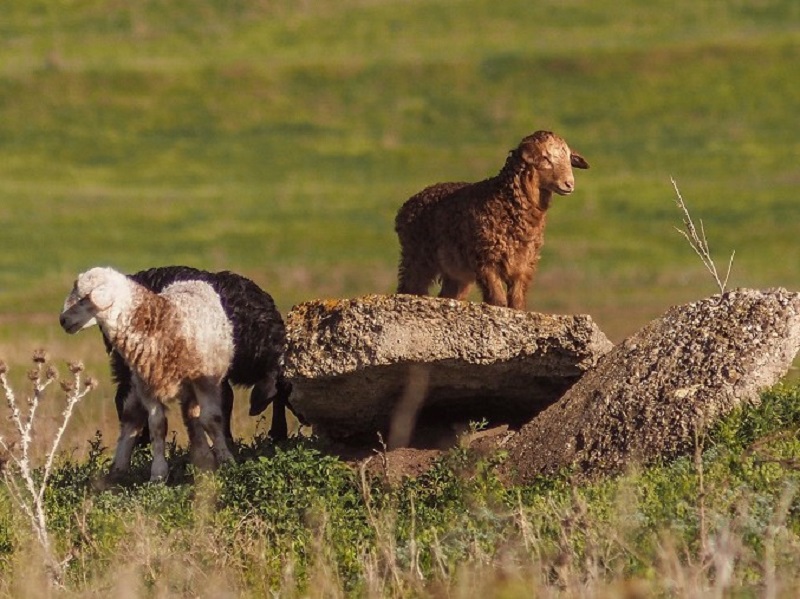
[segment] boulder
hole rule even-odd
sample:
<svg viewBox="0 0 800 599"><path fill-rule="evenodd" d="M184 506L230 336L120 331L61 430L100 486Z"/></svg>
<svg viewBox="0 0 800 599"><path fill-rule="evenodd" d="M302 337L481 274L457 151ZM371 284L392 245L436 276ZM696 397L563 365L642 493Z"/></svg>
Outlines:
<svg viewBox="0 0 800 599"><path fill-rule="evenodd" d="M286 316L287 340L284 372L293 384L292 407L314 429L315 434L335 440L376 441L380 432L393 448L408 445L413 433L435 428L433 444L440 442L442 432L472 420L520 425L561 396L613 346L588 316L553 316L454 300L406 295L371 295L353 299L305 302L293 308ZM418 434L415 443L424 443Z"/></svg>
<svg viewBox="0 0 800 599"><path fill-rule="evenodd" d="M775 384L789 370L800 346L800 294L778 289L761 291L741 289L673 308L613 349L562 398L523 427L506 445L509 455L505 467L511 479L522 484L540 475L571 468L577 477L593 477L620 472L632 464L643 464L692 450L696 436L721 416L745 402L759 402L761 391Z"/></svg>

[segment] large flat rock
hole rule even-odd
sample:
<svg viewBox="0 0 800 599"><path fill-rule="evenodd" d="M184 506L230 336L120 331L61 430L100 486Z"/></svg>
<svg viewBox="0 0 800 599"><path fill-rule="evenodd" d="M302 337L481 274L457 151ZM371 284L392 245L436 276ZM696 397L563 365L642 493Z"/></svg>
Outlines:
<svg viewBox="0 0 800 599"><path fill-rule="evenodd" d="M553 316L446 299L400 295L372 295L353 299L307 302L294 307L286 317L287 341L285 372L293 385L292 406L320 435L336 439L377 440L377 433L388 434L392 423L405 422L405 428L450 427L476 419L520 425L560 397L613 346L588 316ZM389 436L395 446L404 446L410 439L408 429Z"/></svg>
<svg viewBox="0 0 800 599"><path fill-rule="evenodd" d="M512 479L522 484L541 474L550 474L566 468L588 477L620 472L632 464L646 463L692 450L696 436L718 418L745 402L759 402L761 390L773 385L787 373L800 347L800 294L781 289L761 290L741 289L671 309L605 355L594 370L588 373L559 400L522 428L508 444L509 457L506 467Z"/></svg>

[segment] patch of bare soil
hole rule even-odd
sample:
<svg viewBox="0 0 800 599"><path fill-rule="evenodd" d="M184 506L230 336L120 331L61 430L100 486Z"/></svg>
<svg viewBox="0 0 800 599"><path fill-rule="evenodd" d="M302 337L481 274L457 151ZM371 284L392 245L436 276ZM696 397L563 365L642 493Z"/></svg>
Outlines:
<svg viewBox="0 0 800 599"><path fill-rule="evenodd" d="M478 455L487 456L502 448L514 433L506 424L471 433L464 432L459 435L449 435L438 437L438 443L430 436L425 437L426 446L407 447L388 450L378 445L352 445L331 442L323 448L325 452L338 457L355 469L362 470L368 478L384 478L390 485L397 485L406 477L416 478L428 472L438 458L457 445L465 446L476 451Z"/></svg>

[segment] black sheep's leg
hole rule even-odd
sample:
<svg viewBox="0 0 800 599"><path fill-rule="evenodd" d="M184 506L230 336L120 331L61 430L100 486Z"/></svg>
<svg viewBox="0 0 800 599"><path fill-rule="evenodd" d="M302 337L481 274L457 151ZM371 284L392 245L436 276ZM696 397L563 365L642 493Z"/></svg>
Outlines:
<svg viewBox="0 0 800 599"><path fill-rule="evenodd" d="M278 376L277 387L277 392L273 402L272 424L268 435L275 441L284 440L288 438L288 430L286 412L288 404L288 399L292 389L291 383L287 381L282 374Z"/></svg>
<svg viewBox="0 0 800 599"><path fill-rule="evenodd" d="M234 393L231 385L228 379L225 379L221 386L221 404L223 420L223 433L230 447L234 447L234 442L232 434L231 423L234 399Z"/></svg>

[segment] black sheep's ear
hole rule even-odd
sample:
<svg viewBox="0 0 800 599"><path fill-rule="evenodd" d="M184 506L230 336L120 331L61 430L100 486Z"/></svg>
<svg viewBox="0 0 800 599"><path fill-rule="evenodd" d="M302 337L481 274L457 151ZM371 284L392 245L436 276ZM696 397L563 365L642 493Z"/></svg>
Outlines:
<svg viewBox="0 0 800 599"><path fill-rule="evenodd" d="M588 169L589 165L587 161L579 154L574 151L571 155L571 165L575 168L584 169Z"/></svg>

